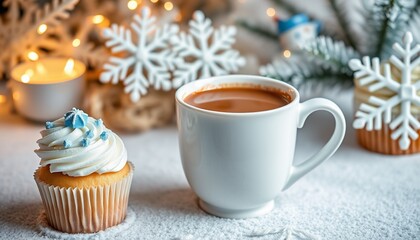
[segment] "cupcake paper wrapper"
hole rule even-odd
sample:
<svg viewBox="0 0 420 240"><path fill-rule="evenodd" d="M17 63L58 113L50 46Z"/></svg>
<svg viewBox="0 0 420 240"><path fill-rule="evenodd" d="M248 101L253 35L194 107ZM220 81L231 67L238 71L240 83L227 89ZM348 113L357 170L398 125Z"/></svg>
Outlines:
<svg viewBox="0 0 420 240"><path fill-rule="evenodd" d="M399 139L395 140L391 138L392 131L387 124L383 124L382 129L378 130L373 130L369 131L365 129L357 129L356 133L359 144L368 150L376 152L390 155L394 155L411 154L420 152L420 138L416 140L411 140L410 147L406 150L401 150L399 143ZM420 131L416 132L420 135Z"/></svg>
<svg viewBox="0 0 420 240"><path fill-rule="evenodd" d="M36 178L35 180L39 189L46 213L48 222L52 227L60 231L70 233L90 233L97 232L118 224L123 221L126 215L129 195L134 169L132 163L127 163L131 166L131 171L126 177L119 181L108 185L81 189L77 188L68 188L53 186L45 183Z"/></svg>

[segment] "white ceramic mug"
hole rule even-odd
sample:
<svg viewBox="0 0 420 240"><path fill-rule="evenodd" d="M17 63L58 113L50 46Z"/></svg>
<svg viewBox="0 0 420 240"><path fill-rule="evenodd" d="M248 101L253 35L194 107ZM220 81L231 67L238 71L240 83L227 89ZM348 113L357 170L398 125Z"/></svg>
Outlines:
<svg viewBox="0 0 420 240"><path fill-rule="evenodd" d="M180 152L184 171L190 185L199 198L199 205L204 211L217 216L231 218L245 218L258 216L270 212L274 207L274 200L282 191L287 189L300 178L330 157L337 150L345 135L345 119L339 107L329 99L316 98L299 104L299 93L295 88L283 82L264 77L244 75L230 75L199 80L185 85L176 92ZM271 110L258 112L238 113L219 112L201 109L184 102L185 97L197 91L231 85L237 86L241 84L262 86L278 89L286 92L292 97L292 101L285 106ZM299 165L293 165L297 129L302 127L308 115L317 110L325 110L331 113L335 119L335 129L333 135L324 147L317 153Z"/></svg>

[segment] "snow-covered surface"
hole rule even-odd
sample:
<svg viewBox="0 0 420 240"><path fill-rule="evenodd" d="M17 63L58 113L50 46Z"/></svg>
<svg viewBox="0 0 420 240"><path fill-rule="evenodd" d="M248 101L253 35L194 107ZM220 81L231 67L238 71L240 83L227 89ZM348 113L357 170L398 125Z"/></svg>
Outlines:
<svg viewBox="0 0 420 240"><path fill-rule="evenodd" d="M402 156L387 156L368 152L357 145L354 132L351 127L352 114L351 105L352 99L351 92L345 92L333 97L345 112L348 124L348 132L342 146L334 156L277 198L275 211L265 216L246 220L223 219L207 215L197 207L196 198L188 185L183 173L178 150L177 132L174 125L140 134L121 134L128 150L129 158L136 166L130 197L129 206L136 214L136 219L131 226L118 234L118 239L279 239L281 234L267 235L259 238L246 236L262 232L276 232L283 233L284 228L293 229L298 233L306 233L292 235L292 239L299 239L295 236L311 236L322 239L420 239L420 155ZM45 239L37 225L37 220L42 210L41 200L33 178L33 173L39 161L33 151L37 146L35 142L39 137L39 131L44 125L29 122L16 115L8 114L0 105L0 239ZM307 119L305 127L299 131L298 140L297 159L303 159L317 150L329 137L333 128L333 118L327 114L317 113ZM97 238L116 238L104 234Z"/></svg>

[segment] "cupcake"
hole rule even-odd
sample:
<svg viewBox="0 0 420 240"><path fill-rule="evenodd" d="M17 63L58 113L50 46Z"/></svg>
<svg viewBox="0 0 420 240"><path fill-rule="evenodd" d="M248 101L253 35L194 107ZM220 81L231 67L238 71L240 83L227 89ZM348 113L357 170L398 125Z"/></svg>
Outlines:
<svg viewBox="0 0 420 240"><path fill-rule="evenodd" d="M399 138L393 138L392 135L395 131L395 129L391 129L390 124L386 124L382 119L381 129L370 128L369 130L367 126L360 128L356 127L356 134L359 144L363 147L371 151L391 155L411 154L420 152L420 138L410 138L410 142L402 144ZM355 78L354 103L355 113L359 110L362 104L373 105L369 102L369 98L374 97L387 101L396 95L396 93L386 88L382 88L375 91L369 91L368 89L372 84L362 85L359 78ZM385 64L390 64L391 74L396 81L401 82L402 74L400 70L395 67L392 63L385 62L381 64L381 73L385 72L384 70ZM415 119L420 120L420 107L412 104L410 108L410 113ZM411 79L413 83L420 79L420 66L411 70ZM391 119L397 118L401 112L401 107L398 105L393 107L390 113ZM420 130L416 130L416 134L420 135ZM420 95L419 91L416 95ZM361 76L362 79L365 76Z"/></svg>
<svg viewBox="0 0 420 240"><path fill-rule="evenodd" d="M126 215L129 193L133 172L133 165L127 161L127 152L121 139L114 133L105 127L101 119L93 119L80 110L74 108L69 112L65 113L64 117L52 122L46 122L46 129L41 131L42 138L37 141L39 148L34 152L41 158L40 166L35 172L34 177L38 187L46 213L47 220L50 226L60 231L70 233L94 233L118 224L123 221Z"/></svg>

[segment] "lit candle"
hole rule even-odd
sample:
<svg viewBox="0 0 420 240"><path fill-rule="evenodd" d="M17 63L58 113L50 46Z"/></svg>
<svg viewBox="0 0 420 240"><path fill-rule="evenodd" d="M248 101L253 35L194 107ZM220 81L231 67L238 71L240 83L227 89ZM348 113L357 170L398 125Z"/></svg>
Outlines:
<svg viewBox="0 0 420 240"><path fill-rule="evenodd" d="M85 65L81 62L73 59L61 58L47 58L32 62L23 63L12 69L11 75L12 79L11 83L12 95L15 106L18 112L24 116L33 120L42 121L52 120L61 116L65 110L74 107L80 107L83 95L85 83L84 84Z"/></svg>

